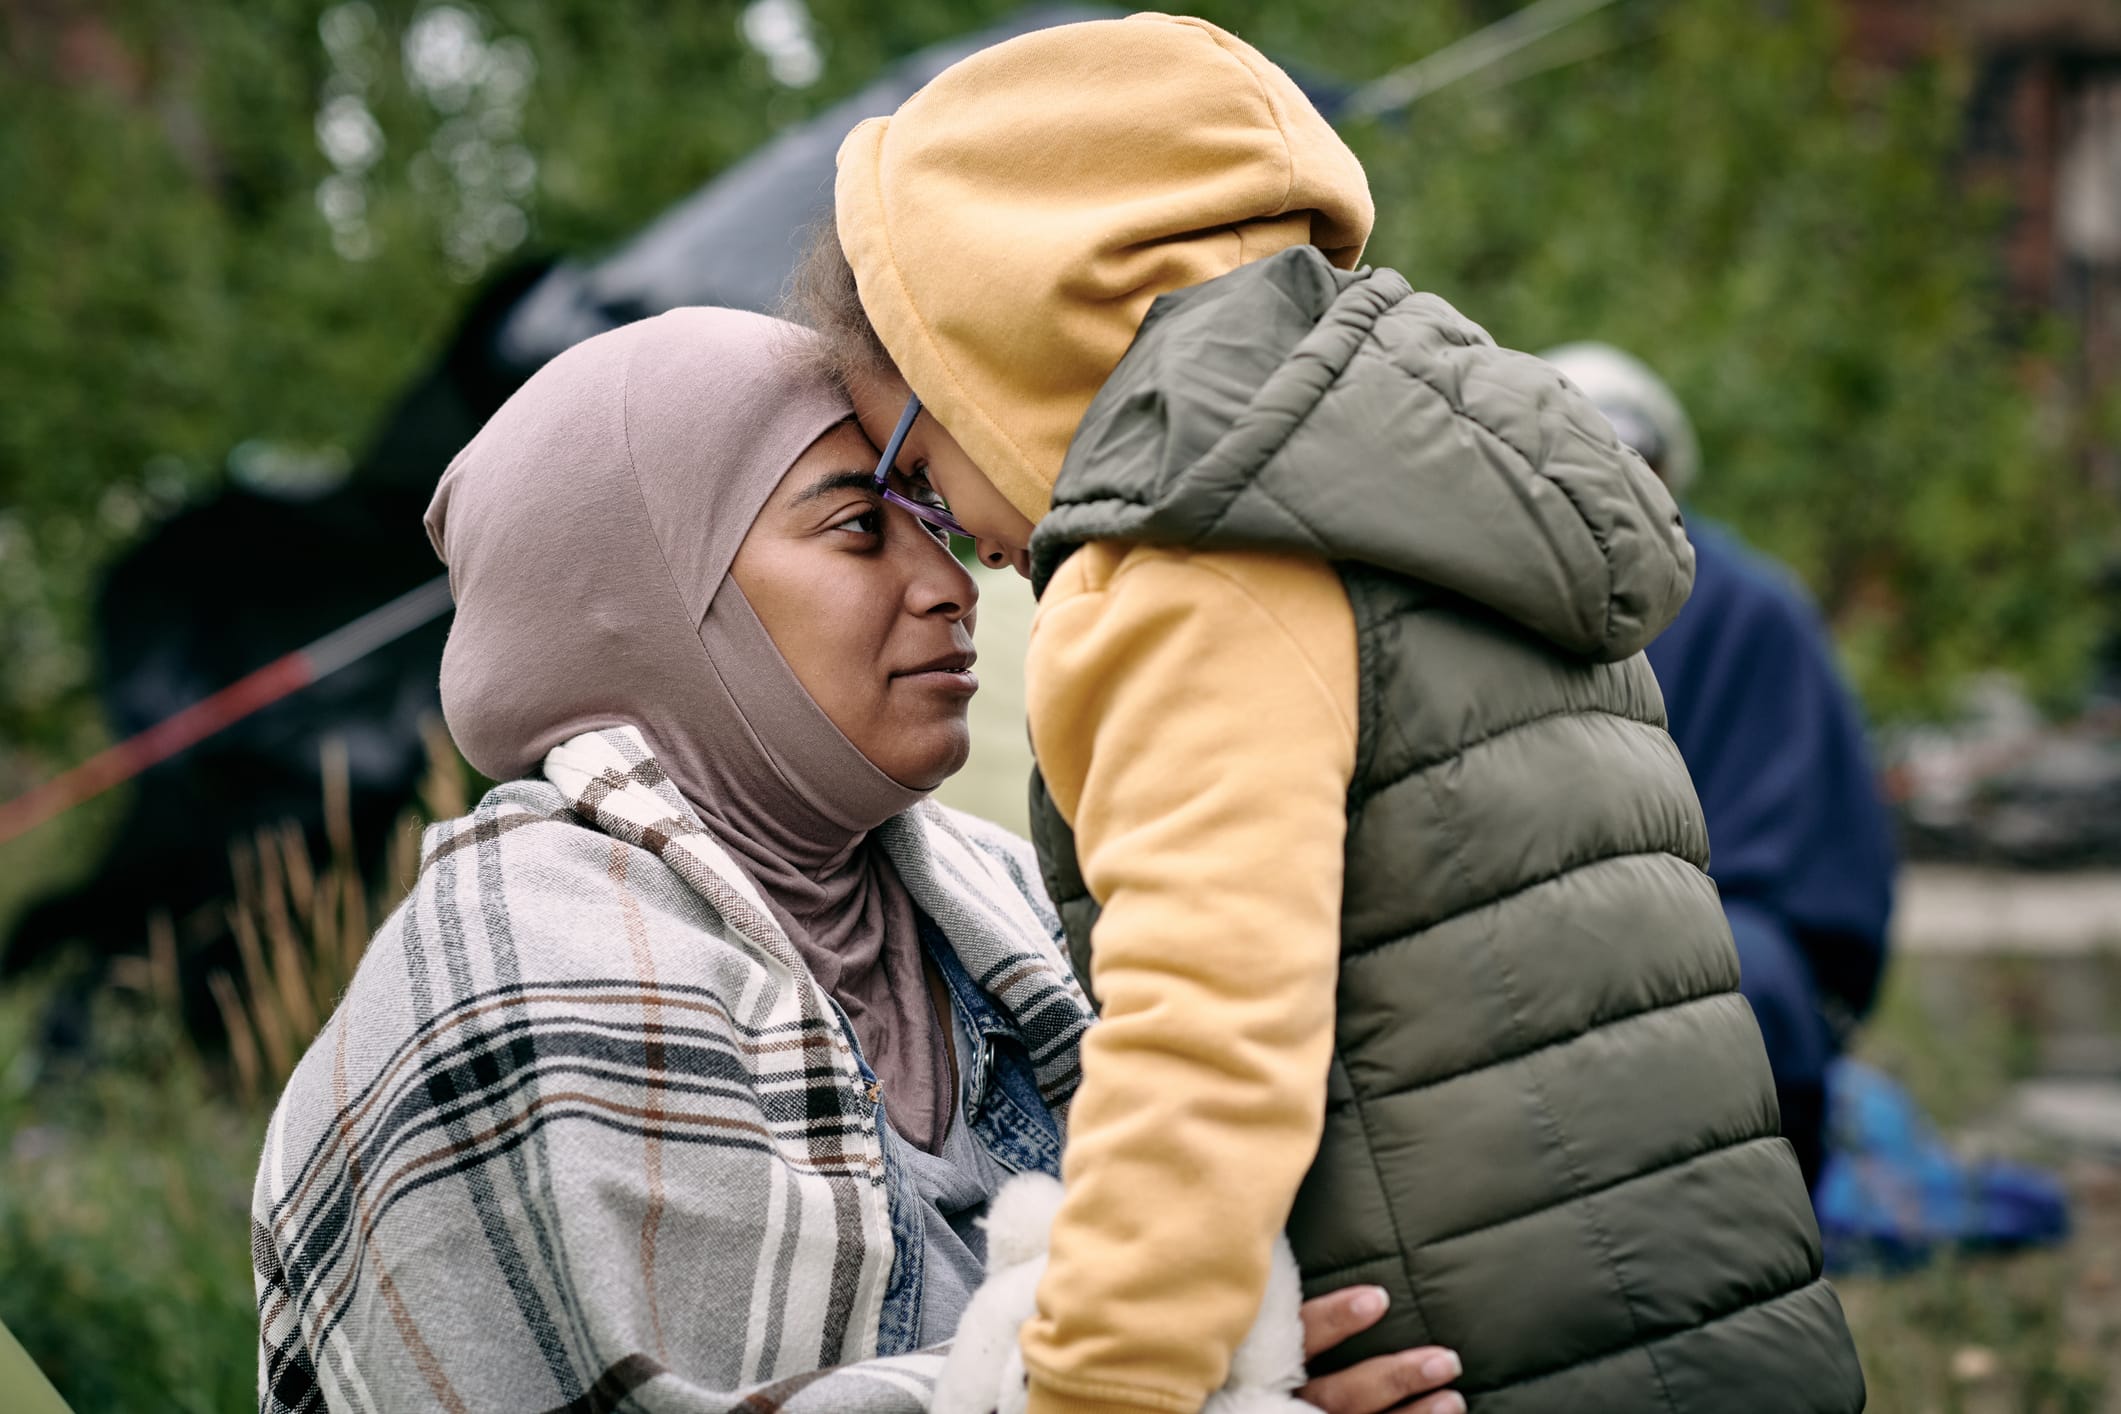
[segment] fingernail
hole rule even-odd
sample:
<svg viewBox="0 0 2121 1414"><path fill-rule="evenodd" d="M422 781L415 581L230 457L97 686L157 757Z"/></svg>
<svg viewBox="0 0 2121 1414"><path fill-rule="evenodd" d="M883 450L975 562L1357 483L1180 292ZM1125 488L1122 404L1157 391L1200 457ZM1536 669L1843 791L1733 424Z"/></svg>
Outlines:
<svg viewBox="0 0 2121 1414"><path fill-rule="evenodd" d="M1383 1287L1371 1286L1358 1289L1350 1304L1353 1314L1359 1318L1374 1318L1382 1315L1389 1308L1389 1294Z"/></svg>
<svg viewBox="0 0 2121 1414"><path fill-rule="evenodd" d="M1449 1392L1437 1399L1434 1406L1434 1414L1465 1414L1466 1406L1463 1398L1454 1392Z"/></svg>
<svg viewBox="0 0 2121 1414"><path fill-rule="evenodd" d="M1458 1378L1463 1372L1462 1362L1455 1353L1446 1352L1429 1358L1422 1364L1421 1373L1428 1380L1439 1383Z"/></svg>

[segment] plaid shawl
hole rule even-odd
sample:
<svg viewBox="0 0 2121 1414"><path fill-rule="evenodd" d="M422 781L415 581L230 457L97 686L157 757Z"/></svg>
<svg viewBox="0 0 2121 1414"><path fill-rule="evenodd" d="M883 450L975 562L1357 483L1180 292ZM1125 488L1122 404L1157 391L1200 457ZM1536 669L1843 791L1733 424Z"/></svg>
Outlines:
<svg viewBox="0 0 2121 1414"><path fill-rule="evenodd" d="M496 787L470 816L428 830L417 887L376 936L341 1004L290 1080L269 1128L253 1202L253 1253L260 1306L260 1411L443 1409L531 1414L545 1410L863 1414L925 1410L941 1358L933 1352L875 1358L894 1255L876 1096L837 1009L811 978L751 882L678 796L637 732L623 728L576 737L547 756L544 778ZM1072 1092L1088 1009L1053 941L1059 931L1026 844L984 823L926 802L883 826L879 836L915 900L940 927L959 961L1024 1040L1042 1096L1058 1111Z"/></svg>

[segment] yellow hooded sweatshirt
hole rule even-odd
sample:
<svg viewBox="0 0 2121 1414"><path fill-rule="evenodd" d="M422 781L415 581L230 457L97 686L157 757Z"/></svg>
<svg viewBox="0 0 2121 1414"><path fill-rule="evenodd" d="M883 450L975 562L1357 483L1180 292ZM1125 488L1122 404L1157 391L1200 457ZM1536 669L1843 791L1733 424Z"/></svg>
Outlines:
<svg viewBox="0 0 2121 1414"><path fill-rule="evenodd" d="M1192 1414L1222 1381L1264 1292L1269 1256L1321 1134L1338 950L1346 797L1356 755L1356 654L1352 611L1330 565L1299 557L1094 543L1071 557L1047 588L1034 625L1027 668L1033 746L1102 912L1092 939L1092 976L1104 1013L1086 1040L1063 1166L1066 1189L1035 1317L1022 1332L1033 1414L1155 1410ZM1195 18L1140 15L1044 30L983 51L940 75L892 116L858 126L839 153L837 227L871 321L908 384L1015 507L1040 520L1078 421L1128 347L1153 300L1303 242L1352 267L1374 215L1361 164L1283 71L1238 38Z"/></svg>

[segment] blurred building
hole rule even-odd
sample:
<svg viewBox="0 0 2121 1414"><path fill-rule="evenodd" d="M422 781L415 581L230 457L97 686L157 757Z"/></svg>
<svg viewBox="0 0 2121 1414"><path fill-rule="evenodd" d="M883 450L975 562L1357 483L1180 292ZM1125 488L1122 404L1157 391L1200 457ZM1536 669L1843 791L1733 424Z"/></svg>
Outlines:
<svg viewBox="0 0 2121 1414"><path fill-rule="evenodd" d="M2001 267L2014 303L2028 314L2050 310L2064 318L2078 338L2074 391L2084 396L2121 379L2121 6L2110 0L1842 0L1851 48L1859 59L1896 67L1919 61L1948 45L1967 55L1973 64L1963 156L1970 185L1998 193L2009 205ZM2090 469L2106 490L2121 495L2121 464L2111 449L2095 449Z"/></svg>

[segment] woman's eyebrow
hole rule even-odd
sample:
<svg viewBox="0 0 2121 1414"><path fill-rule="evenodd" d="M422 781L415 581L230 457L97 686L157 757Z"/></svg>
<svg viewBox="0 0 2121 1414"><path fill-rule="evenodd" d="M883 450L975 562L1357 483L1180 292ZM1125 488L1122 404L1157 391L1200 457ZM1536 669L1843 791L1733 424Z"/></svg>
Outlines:
<svg viewBox="0 0 2121 1414"><path fill-rule="evenodd" d="M808 486L790 502L790 506L800 506L817 499L848 490L869 490L873 488L874 476L873 470L847 469L826 473Z"/></svg>

